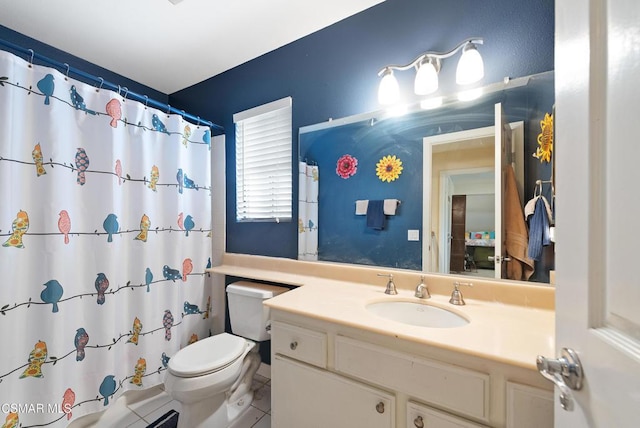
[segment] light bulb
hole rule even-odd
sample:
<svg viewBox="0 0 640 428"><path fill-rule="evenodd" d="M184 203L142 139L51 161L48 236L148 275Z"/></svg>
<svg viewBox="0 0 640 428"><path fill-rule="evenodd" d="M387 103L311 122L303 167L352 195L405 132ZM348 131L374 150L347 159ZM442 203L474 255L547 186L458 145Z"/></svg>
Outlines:
<svg viewBox="0 0 640 428"><path fill-rule="evenodd" d="M458 63L456 74L456 82L461 85L466 85L474 83L480 80L484 77L484 67L482 58L473 43L468 43L464 46L462 55Z"/></svg>
<svg viewBox="0 0 640 428"><path fill-rule="evenodd" d="M378 102L382 105L388 105L395 104L399 99L399 86L397 81L393 75L393 72L388 68L384 73L379 87L378 94Z"/></svg>
<svg viewBox="0 0 640 428"><path fill-rule="evenodd" d="M427 59L421 63L417 70L414 85L414 92L418 95L428 95L434 92L438 89L438 73L436 67L436 65L432 59Z"/></svg>

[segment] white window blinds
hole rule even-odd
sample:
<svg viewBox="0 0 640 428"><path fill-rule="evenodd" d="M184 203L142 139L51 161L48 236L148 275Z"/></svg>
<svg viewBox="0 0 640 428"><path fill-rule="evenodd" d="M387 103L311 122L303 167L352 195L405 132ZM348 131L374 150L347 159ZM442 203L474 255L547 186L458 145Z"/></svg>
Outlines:
<svg viewBox="0 0 640 428"><path fill-rule="evenodd" d="M236 129L236 221L277 221L292 220L292 98L289 97L234 114L233 118Z"/></svg>

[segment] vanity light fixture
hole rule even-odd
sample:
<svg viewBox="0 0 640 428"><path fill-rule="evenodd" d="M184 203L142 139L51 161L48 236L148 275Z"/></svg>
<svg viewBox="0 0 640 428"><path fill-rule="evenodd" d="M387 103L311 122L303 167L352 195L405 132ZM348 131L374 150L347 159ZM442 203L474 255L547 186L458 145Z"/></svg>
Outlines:
<svg viewBox="0 0 640 428"><path fill-rule="evenodd" d="M414 84L414 92L418 95L430 95L438 90L438 75L440 71L443 59L451 57L462 49L462 55L458 63L456 74L456 82L460 85L469 85L478 81L484 77L484 67L482 59L476 45L484 43L482 38L470 38L463 41L450 51L445 53L425 52L406 65L390 65L386 66L378 72L378 76L382 77L378 92L378 100L381 105L391 105L397 103L399 99L399 86L394 74L394 70L403 71L415 67L416 73Z"/></svg>

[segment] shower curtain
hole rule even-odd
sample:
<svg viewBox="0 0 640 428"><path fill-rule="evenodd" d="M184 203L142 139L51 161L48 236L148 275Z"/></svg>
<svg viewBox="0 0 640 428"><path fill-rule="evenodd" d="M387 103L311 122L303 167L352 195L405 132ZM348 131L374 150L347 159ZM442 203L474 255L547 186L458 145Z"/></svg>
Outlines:
<svg viewBox="0 0 640 428"><path fill-rule="evenodd" d="M317 165L309 165L305 162L299 162L299 209L298 230L299 234L298 243L298 260L318 260L318 201L319 179L319 170Z"/></svg>
<svg viewBox="0 0 640 428"><path fill-rule="evenodd" d="M168 360L182 347L210 334L211 281L205 273L211 254L211 203L210 128L185 122L180 115L171 115L127 99L125 91L112 92L75 81L54 69L33 65L7 52L0 52L0 303L0 427L64 427L81 415L104 410L126 390L147 388L162 383Z"/></svg>

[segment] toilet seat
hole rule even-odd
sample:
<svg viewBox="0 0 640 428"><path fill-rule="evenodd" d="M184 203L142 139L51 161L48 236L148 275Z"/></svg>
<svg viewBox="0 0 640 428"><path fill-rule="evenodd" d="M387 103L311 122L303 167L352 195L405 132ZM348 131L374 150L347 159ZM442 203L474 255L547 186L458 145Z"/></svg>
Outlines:
<svg viewBox="0 0 640 428"><path fill-rule="evenodd" d="M247 346L247 341L243 338L226 333L222 333L196 342L184 348L176 353L169 361L168 368L169 372L176 376L185 378L203 376L226 368L242 356Z"/></svg>

